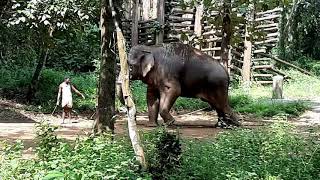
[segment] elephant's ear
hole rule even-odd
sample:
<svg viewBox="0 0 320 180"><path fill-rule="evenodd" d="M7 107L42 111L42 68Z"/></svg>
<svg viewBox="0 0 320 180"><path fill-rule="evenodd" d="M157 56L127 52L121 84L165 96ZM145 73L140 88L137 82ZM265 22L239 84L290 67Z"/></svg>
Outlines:
<svg viewBox="0 0 320 180"><path fill-rule="evenodd" d="M154 58L152 54L151 53L149 54L145 54L145 56L144 56L141 64L143 77L145 77L150 70L151 70L154 65Z"/></svg>

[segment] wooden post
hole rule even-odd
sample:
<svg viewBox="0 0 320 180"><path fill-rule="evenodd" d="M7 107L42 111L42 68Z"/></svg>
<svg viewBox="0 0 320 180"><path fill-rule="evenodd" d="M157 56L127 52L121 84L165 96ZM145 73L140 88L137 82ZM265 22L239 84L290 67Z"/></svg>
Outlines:
<svg viewBox="0 0 320 180"><path fill-rule="evenodd" d="M156 40L156 44L158 44L163 43L164 35L164 31L163 29L165 21L165 0L158 0L157 7L157 19L160 25L160 30L157 35Z"/></svg>
<svg viewBox="0 0 320 180"><path fill-rule="evenodd" d="M279 75L273 77L273 82L272 97L274 99L282 99L283 97L283 80L284 80L283 76Z"/></svg>
<svg viewBox="0 0 320 180"><path fill-rule="evenodd" d="M152 8L152 18L155 19L157 18L157 8L158 0L153 0L152 5L153 5Z"/></svg>
<svg viewBox="0 0 320 180"><path fill-rule="evenodd" d="M132 25L131 42L131 46L134 46L138 44L138 24L140 12L139 11L139 0L134 0L133 7L132 21Z"/></svg>
<svg viewBox="0 0 320 180"><path fill-rule="evenodd" d="M253 21L254 15L254 10L253 12L254 7L253 4L250 4L249 7L250 9L248 14L247 15L247 23L245 27L245 38L244 47L245 47L244 54L244 58L243 65L242 69L243 69L242 77L245 84L246 84L250 83L251 77L251 67L252 49L252 42L251 42L249 30ZM251 9L251 13L250 11Z"/></svg>
<svg viewBox="0 0 320 180"><path fill-rule="evenodd" d="M225 0L223 4L224 13L223 22L222 36L221 51L221 62L224 66L227 70L228 68L228 55L230 47L231 33L232 33L231 26L230 9L231 11L231 0Z"/></svg>
<svg viewBox="0 0 320 180"><path fill-rule="evenodd" d="M203 5L200 1L200 4L197 5L196 10L195 16L194 29L195 34L199 40L200 35L201 37L202 31L202 23L201 23L203 12ZM200 44L197 44L195 47L195 48L200 49Z"/></svg>
<svg viewBox="0 0 320 180"><path fill-rule="evenodd" d="M143 3L143 20L148 20L149 19L150 11L150 0L144 0L142 1Z"/></svg>

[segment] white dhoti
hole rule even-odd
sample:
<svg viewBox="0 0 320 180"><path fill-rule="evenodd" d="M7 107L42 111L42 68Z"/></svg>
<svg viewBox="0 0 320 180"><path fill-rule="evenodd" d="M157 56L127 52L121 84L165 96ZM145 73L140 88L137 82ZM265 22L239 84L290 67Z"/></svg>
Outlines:
<svg viewBox="0 0 320 180"><path fill-rule="evenodd" d="M70 84L68 84L64 83L62 87L62 104L61 102L62 107L65 107L72 108L73 103L72 101L72 97L71 88Z"/></svg>

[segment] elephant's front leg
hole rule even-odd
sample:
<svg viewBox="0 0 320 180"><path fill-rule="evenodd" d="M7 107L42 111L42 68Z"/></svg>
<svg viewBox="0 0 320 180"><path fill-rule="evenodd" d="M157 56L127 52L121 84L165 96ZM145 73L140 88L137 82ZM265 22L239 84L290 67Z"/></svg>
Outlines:
<svg viewBox="0 0 320 180"><path fill-rule="evenodd" d="M158 125L157 118L158 120L159 106L159 97L160 99L159 91L150 87L148 87L147 90L147 99L148 113L149 121L148 126L152 126L150 127L156 126Z"/></svg>
<svg viewBox="0 0 320 180"><path fill-rule="evenodd" d="M166 124L169 125L173 124L175 120L171 114L169 113L174 103L179 96L181 91L180 88L180 86L174 85L172 86L166 86L164 91L161 92L160 97L160 115L163 119Z"/></svg>

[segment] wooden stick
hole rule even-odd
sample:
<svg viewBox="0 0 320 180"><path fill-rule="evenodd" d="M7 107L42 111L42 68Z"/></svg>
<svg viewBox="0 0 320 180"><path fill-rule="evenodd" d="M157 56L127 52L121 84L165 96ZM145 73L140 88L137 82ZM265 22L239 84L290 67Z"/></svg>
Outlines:
<svg viewBox="0 0 320 180"><path fill-rule="evenodd" d="M278 7L277 8L270 10L265 11L263 12L259 12L255 14L257 15L262 15L272 13L274 12L278 12L283 10L283 9Z"/></svg>
<svg viewBox="0 0 320 180"><path fill-rule="evenodd" d="M308 75L312 75L313 74L301 68L286 61L274 56L267 54L261 53L260 55L271 58L278 62L285 64L298 70L303 73Z"/></svg>

